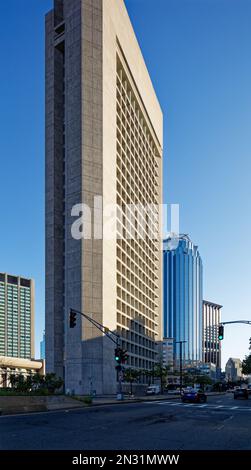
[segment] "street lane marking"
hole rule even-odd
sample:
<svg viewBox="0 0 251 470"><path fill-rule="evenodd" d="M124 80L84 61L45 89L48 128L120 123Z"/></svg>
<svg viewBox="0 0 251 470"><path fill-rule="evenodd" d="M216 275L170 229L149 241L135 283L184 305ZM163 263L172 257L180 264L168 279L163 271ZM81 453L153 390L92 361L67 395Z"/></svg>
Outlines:
<svg viewBox="0 0 251 470"><path fill-rule="evenodd" d="M181 406L184 404L180 403L174 403L170 404L170 406Z"/></svg>
<svg viewBox="0 0 251 470"><path fill-rule="evenodd" d="M222 425L215 429L220 430L224 428L224 424Z"/></svg>
<svg viewBox="0 0 251 470"><path fill-rule="evenodd" d="M226 405L206 404L189 403L177 402L174 403L169 401L170 402L162 401L158 401L154 402L145 402L151 405L154 404L163 406L182 407L193 407L201 409L206 408L212 410L219 410L219 409L223 411L235 410L239 412L245 411L251 411L251 407L243 407Z"/></svg>

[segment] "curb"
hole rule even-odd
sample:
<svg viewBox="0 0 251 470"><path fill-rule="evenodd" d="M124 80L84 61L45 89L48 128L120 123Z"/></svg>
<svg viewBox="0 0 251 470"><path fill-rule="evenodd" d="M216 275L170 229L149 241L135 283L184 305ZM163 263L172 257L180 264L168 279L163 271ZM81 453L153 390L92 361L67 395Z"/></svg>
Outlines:
<svg viewBox="0 0 251 470"><path fill-rule="evenodd" d="M24 415L38 413L50 413L63 411L67 410L72 411L76 410L89 409L97 407L106 406L118 405L123 404L123 405L130 404L142 403L146 402L147 403L170 400L175 400L180 399L180 396L164 397L163 396L152 400L142 398L138 398L127 400L129 399L108 402L87 404L82 403L79 399L79 406L69 407L64 407L52 409L30 410L9 410L10 412L8 414L8 410L0 409L0 417L15 415ZM206 396L221 396L226 394L223 392L221 393L215 393Z"/></svg>

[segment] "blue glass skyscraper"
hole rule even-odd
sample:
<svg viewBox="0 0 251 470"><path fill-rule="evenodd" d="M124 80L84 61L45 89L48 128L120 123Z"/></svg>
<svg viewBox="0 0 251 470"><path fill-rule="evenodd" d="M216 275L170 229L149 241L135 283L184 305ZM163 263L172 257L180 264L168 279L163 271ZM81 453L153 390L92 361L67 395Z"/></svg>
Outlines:
<svg viewBox="0 0 251 470"><path fill-rule="evenodd" d="M202 361L202 340L203 318L203 298L202 261L197 247L191 241L187 235L181 235L175 239L165 239L163 249L163 280L164 284L163 288L164 336L174 338L174 354L175 359L179 359L179 345L175 341L187 341L183 345L183 360L187 363L198 361Z"/></svg>

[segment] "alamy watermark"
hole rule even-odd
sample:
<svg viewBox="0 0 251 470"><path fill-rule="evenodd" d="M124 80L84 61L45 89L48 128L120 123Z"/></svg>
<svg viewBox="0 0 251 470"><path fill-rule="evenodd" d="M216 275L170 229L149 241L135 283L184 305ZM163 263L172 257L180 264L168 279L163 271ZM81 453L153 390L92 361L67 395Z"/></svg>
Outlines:
<svg viewBox="0 0 251 470"><path fill-rule="evenodd" d="M71 226L71 235L76 240L88 240L92 239L97 240L104 240L125 239L129 240L140 239L145 239L157 241L167 240L169 249L174 249L178 246L179 240L179 204L145 204L126 204L121 206L117 204L108 204L104 205L102 196L96 195L93 201L93 208L83 203L77 204L72 207L71 216L75 219Z"/></svg>

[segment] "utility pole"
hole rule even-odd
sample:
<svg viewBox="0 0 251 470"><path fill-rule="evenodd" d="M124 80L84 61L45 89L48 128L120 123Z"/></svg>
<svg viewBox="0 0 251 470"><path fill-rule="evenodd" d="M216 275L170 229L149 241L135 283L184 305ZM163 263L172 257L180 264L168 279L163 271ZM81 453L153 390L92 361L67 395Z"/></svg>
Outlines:
<svg viewBox="0 0 251 470"><path fill-rule="evenodd" d="M180 394L181 396L183 384L182 375L183 370L182 365L182 347L183 343L184 343L188 342L184 340L182 341L175 341L175 343L180 345Z"/></svg>

